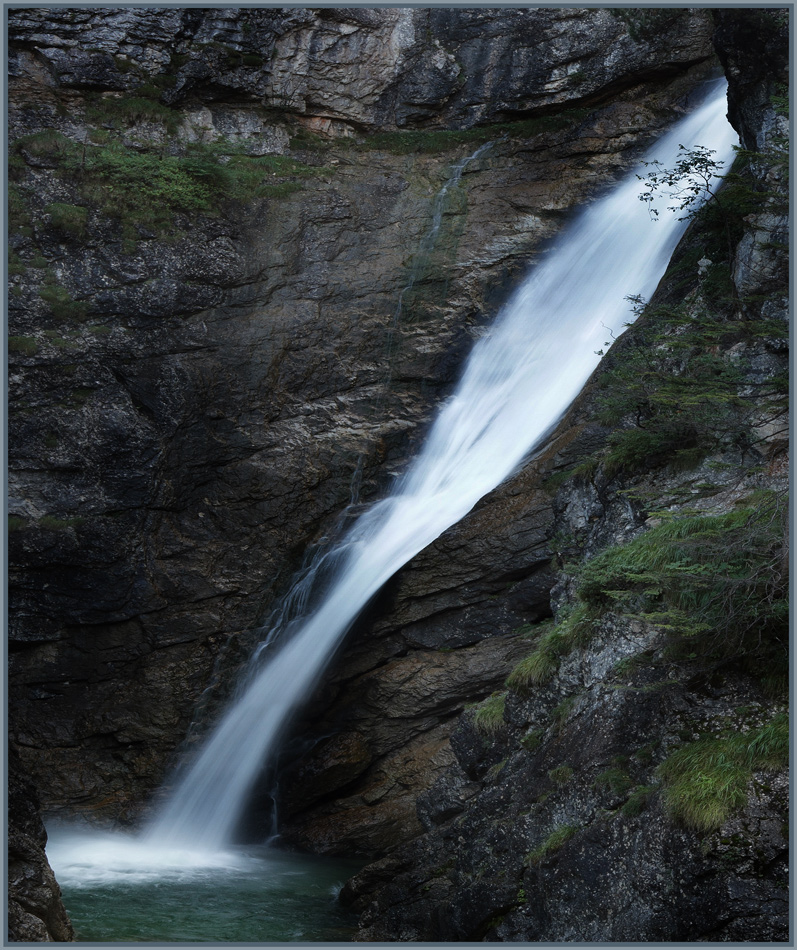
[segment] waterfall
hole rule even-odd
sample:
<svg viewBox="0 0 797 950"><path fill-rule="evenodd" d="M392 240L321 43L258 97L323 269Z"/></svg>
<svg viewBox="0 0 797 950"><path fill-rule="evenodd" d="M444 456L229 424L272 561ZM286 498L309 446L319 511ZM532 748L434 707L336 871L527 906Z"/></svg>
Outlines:
<svg viewBox="0 0 797 950"><path fill-rule="evenodd" d="M272 753L288 718L311 690L338 645L366 603L397 570L470 510L479 499L510 475L552 430L600 360L597 351L632 318L626 296L651 296L687 223L663 211L655 222L638 196L640 184L633 174L583 212L539 265L534 268L474 348L454 394L441 408L422 450L388 496L361 516L336 550L337 568L322 600L281 643L227 710L146 835L154 845L215 850L227 843L246 798L266 758ZM715 150L717 159L729 164L736 138L725 117L725 85L656 144L646 159L673 166L680 146L704 145Z"/></svg>

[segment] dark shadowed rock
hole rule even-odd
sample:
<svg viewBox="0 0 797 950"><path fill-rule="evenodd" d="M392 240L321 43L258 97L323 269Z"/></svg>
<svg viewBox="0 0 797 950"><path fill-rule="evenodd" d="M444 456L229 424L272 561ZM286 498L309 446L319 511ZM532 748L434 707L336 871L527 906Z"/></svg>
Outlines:
<svg viewBox="0 0 797 950"><path fill-rule="evenodd" d="M45 853L47 835L39 813L39 801L35 788L24 773L19 757L14 748L10 746L8 755L8 940L15 942L65 942L75 940L74 931L61 900L61 893Z"/></svg>

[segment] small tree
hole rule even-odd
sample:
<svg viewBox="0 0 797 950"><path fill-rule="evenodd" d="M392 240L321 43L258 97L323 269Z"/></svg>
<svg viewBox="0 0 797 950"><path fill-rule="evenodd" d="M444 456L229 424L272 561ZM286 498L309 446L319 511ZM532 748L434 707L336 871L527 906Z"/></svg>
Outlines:
<svg viewBox="0 0 797 950"><path fill-rule="evenodd" d="M719 204L714 183L719 177L724 163L713 158L717 151L699 145L689 149L679 144L678 160L672 169L665 169L658 160L642 163L653 170L646 175L636 175L644 184L644 189L638 198L648 205L651 216L657 218L659 213L652 203L660 193L674 201L669 210L686 212L680 220L694 217L703 201L711 200Z"/></svg>
<svg viewBox="0 0 797 950"><path fill-rule="evenodd" d="M678 158L673 168L667 169L657 160L643 163L653 169L646 175L637 175L638 179L644 183L644 189L638 196L641 201L647 204L651 217L655 220L660 212L652 204L660 194L672 200L668 210L685 212L679 220L693 219L704 205L710 203L718 214L725 234L729 266L733 260L734 246L731 223L728 212L718 194L724 162L714 159L716 151L699 145L689 148L679 144Z"/></svg>

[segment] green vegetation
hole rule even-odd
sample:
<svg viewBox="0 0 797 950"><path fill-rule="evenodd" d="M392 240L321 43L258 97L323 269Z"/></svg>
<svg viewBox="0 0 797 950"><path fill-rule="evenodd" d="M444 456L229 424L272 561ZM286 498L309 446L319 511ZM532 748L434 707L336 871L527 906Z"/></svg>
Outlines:
<svg viewBox="0 0 797 950"><path fill-rule="evenodd" d="M735 446L743 451L752 446L751 418L766 415L771 422L787 412L787 381L779 376L753 382L747 376L743 358L730 358L729 351L735 343L751 342L756 338L783 339L789 330L783 322L765 321L752 325L743 320L732 321L703 309L689 314L682 308L659 307L645 310L645 321L610 362L599 382L597 421L606 426L618 426L611 435L602 459L606 475L668 466L675 471L693 468L710 454Z"/></svg>
<svg viewBox="0 0 797 950"><path fill-rule="evenodd" d="M541 134L548 134L569 128L580 122L591 112L585 108L571 108L556 114L539 116L512 122L504 122L461 130L409 130L375 133L353 143L353 147L363 150L381 150L395 154L428 153L442 152L466 144L476 146L504 136L528 138Z"/></svg>
<svg viewBox="0 0 797 950"><path fill-rule="evenodd" d="M316 170L281 156L249 157L232 148L219 145L188 146L184 155L178 156L133 151L117 144L93 148L82 163L73 169L79 176L81 191L87 203L98 205L102 213L122 220L128 230L138 226L164 233L172 227L175 213L216 215L225 201L247 201L256 197L283 196L301 187L298 180L315 174Z"/></svg>
<svg viewBox="0 0 797 950"><path fill-rule="evenodd" d="M38 292L40 297L49 307L54 316L58 319L64 321L81 321L85 319L88 309L88 303L75 301L67 289L57 283L56 279L51 273L45 277L45 282Z"/></svg>
<svg viewBox="0 0 797 950"><path fill-rule="evenodd" d="M89 207L120 222L125 246L131 251L143 230L165 239L174 237L176 214L217 216L231 202L245 202L260 197L282 198L301 188L304 180L320 171L284 156L248 156L241 148L224 141L208 144L184 144L178 155L172 146L140 142L134 147L123 140L122 132L136 122L159 122L171 136L180 120L180 114L153 98L142 96L95 97L87 108L87 119L95 125L85 142L77 142L54 130L45 130L15 141L12 157L24 171L25 159L47 160L49 166L75 189L76 203L55 202L44 208L54 228L76 237L85 237ZM31 236L36 196L27 188L15 182L9 186L9 223L12 231ZM48 292L49 301L60 307L66 302Z"/></svg>
<svg viewBox="0 0 797 950"><path fill-rule="evenodd" d="M575 835L578 830L578 826L564 824L556 827L540 845L526 855L525 863L528 865L537 865L555 853L571 838Z"/></svg>
<svg viewBox="0 0 797 950"><path fill-rule="evenodd" d="M585 563L578 571L577 592L583 604L595 611L612 611L639 615L667 630L675 639L688 639L691 650L722 657L747 656L763 662L771 669L773 663L784 664L788 633L788 500L775 492L759 492L731 512L716 515L692 514L670 517L628 543L610 548Z"/></svg>
<svg viewBox="0 0 797 950"><path fill-rule="evenodd" d="M81 517L62 518L46 515L38 519L37 523L39 527L49 530L65 530L80 525L85 519Z"/></svg>
<svg viewBox="0 0 797 950"><path fill-rule="evenodd" d="M632 791L627 800L620 808L620 812L627 817L637 817L646 809L651 798L654 794L656 790L655 786L638 786Z"/></svg>
<svg viewBox="0 0 797 950"><path fill-rule="evenodd" d="M575 704L576 700L576 696L570 696L563 699L550 713L552 721L558 730L562 730L570 715Z"/></svg>
<svg viewBox="0 0 797 950"><path fill-rule="evenodd" d="M479 733L486 736L491 736L505 728L504 715L506 693L494 693L476 707L474 715L474 726Z"/></svg>
<svg viewBox="0 0 797 950"><path fill-rule="evenodd" d="M14 148L17 153L26 153L34 158L41 159L59 160L67 157L76 145L72 140L62 133L52 129L46 129L17 139L14 143Z"/></svg>
<svg viewBox="0 0 797 950"><path fill-rule="evenodd" d="M496 779L506 765L507 759L503 759L489 768L485 776L488 781L492 781Z"/></svg>
<svg viewBox="0 0 797 950"><path fill-rule="evenodd" d="M743 808L747 800L747 787L754 771L779 769L787 766L789 749L788 713L781 713L766 725L747 733L699 739L678 749L659 765L658 773L664 784L664 801L671 815L686 826L698 832L714 832L735 812Z"/></svg>
<svg viewBox="0 0 797 950"><path fill-rule="evenodd" d="M668 268L666 284L656 306L645 306L640 297L631 297L638 323L609 356L599 384L596 421L615 428L604 451L584 461L587 466L601 462L608 477L666 466L676 470L691 469L708 456L733 447L744 453L756 444L753 426L786 418L788 385L784 374L767 377L749 373L744 347L764 341L786 344L789 328L784 320L747 319L745 304L763 302L737 300L731 270L736 246L748 227L748 215L764 208L782 216L788 212L786 187L771 188L763 184L762 168L775 168L779 179L787 179L788 149L784 142L763 153L739 152L732 168L718 189L711 177L720 169L708 148L683 149L674 167L666 170L656 161L643 181L642 201L650 202L662 192L670 197L671 205L696 222ZM787 273L770 275L768 292L773 300L781 300L787 294ZM785 246L786 235L762 234L759 221L758 240L764 246ZM700 292L686 304L672 305L672 294L681 300L695 288ZM698 211L697 202L708 195L708 200Z"/></svg>
<svg viewBox="0 0 797 950"><path fill-rule="evenodd" d="M532 686L541 684L551 679L558 669L561 658L577 647L587 645L592 635L593 629L592 616L584 605L578 605L567 613L563 611L556 625L546 624L533 652L518 663L506 680L506 687L522 694L528 692Z"/></svg>
<svg viewBox="0 0 797 950"><path fill-rule="evenodd" d="M642 765L648 765L652 763L655 749L659 746L660 742L658 739L650 742L639 748L632 756Z"/></svg>
<svg viewBox="0 0 797 950"><path fill-rule="evenodd" d="M52 203L45 206L44 212L50 215L52 225L56 228L75 237L83 237L86 233L88 212L87 208L64 203Z"/></svg>
<svg viewBox="0 0 797 950"><path fill-rule="evenodd" d="M9 247L8 254L8 276L18 276L24 274L26 270L24 263L16 251Z"/></svg>
<svg viewBox="0 0 797 950"><path fill-rule="evenodd" d="M94 391L86 387L77 387L70 392L65 402L61 403L65 408L76 409L80 408L84 406ZM63 367L67 375L72 375L73 368L70 373L70 367Z"/></svg>
<svg viewBox="0 0 797 950"><path fill-rule="evenodd" d="M618 765L614 765L597 776L594 782L595 789L608 789L612 794L620 796L624 795L629 791L633 784L632 780L625 769Z"/></svg>
<svg viewBox="0 0 797 950"><path fill-rule="evenodd" d="M180 113L157 100L161 90L156 87L148 87L142 86L136 91L140 94L136 96L95 96L86 107L86 118L91 124L120 129L142 122L158 123L163 125L169 134L175 134L181 119Z"/></svg>
<svg viewBox="0 0 797 950"><path fill-rule="evenodd" d="M7 204L8 226L10 234L17 233L28 236L32 234L31 225L32 221L24 190L17 184L12 182L7 187Z"/></svg>
<svg viewBox="0 0 797 950"><path fill-rule="evenodd" d="M38 351L38 345L35 337L21 336L10 336L8 339L8 352L26 356L34 356Z"/></svg>
<svg viewBox="0 0 797 950"><path fill-rule="evenodd" d="M543 735L543 731L538 729L527 733L520 741L520 745L528 752L536 751L542 743Z"/></svg>
<svg viewBox="0 0 797 950"><path fill-rule="evenodd" d="M8 531L9 533L22 530L26 527L27 523L25 518L14 515L8 515Z"/></svg>
<svg viewBox="0 0 797 950"><path fill-rule="evenodd" d="M60 349L73 349L80 346L79 341L68 336L62 336L57 330L45 330L44 335L49 344Z"/></svg>
<svg viewBox="0 0 797 950"><path fill-rule="evenodd" d="M561 786L568 783L574 774L574 770L570 765L563 764L548 771L548 776L556 785Z"/></svg>

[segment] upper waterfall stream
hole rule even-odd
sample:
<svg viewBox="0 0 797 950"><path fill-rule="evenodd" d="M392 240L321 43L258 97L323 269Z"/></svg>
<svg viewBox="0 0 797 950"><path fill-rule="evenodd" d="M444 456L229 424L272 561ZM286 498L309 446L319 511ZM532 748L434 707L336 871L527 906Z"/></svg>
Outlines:
<svg viewBox="0 0 797 950"><path fill-rule="evenodd" d="M307 696L359 613L388 579L519 467L544 441L601 360L597 352L633 318L627 296L651 296L687 223L661 203L658 221L652 219L648 206L639 200L640 183L634 172L582 212L529 274L473 349L454 394L442 405L420 453L396 482L391 494L362 514L335 550L336 567L323 598L273 646L271 656L251 674L140 841L140 858L164 851L214 853L228 845L240 813L266 758L273 754L288 718ZM706 146L729 168L737 136L726 120L725 84L721 82L705 103L662 137L644 158L671 168L681 147Z"/></svg>

